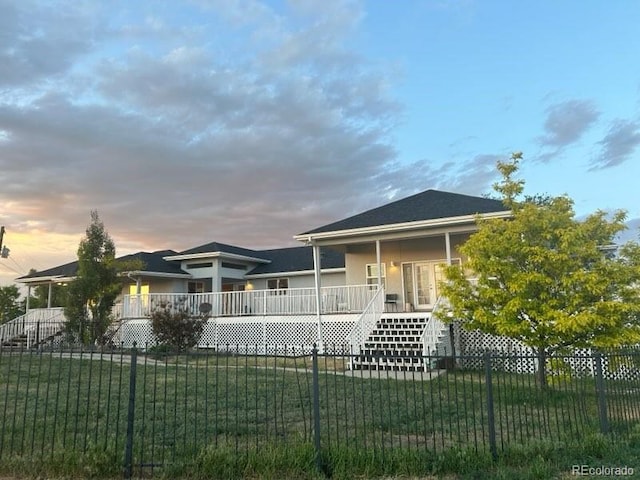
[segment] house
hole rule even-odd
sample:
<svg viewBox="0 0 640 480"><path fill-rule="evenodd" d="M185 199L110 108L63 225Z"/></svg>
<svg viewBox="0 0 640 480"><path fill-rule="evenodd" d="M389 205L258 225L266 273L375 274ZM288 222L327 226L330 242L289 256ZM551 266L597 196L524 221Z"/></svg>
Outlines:
<svg viewBox="0 0 640 480"><path fill-rule="evenodd" d="M181 251L140 252L125 258L142 260L143 269L125 273L123 290L116 314L119 318L118 339L127 346L135 341L140 345L152 340L149 317L151 311L160 305L178 303L211 316L199 346L240 345L257 347L295 345L308 348L315 343L323 348L348 343L359 352L370 351L364 344L385 344L387 352L401 347L383 338L372 339L373 331L383 337L397 327L414 333L405 335L411 348L432 351L443 338L443 327L431 314L437 304L443 265L465 264L459 248L475 230L478 215L487 218L507 218L511 213L497 200L434 190L422 192L296 235L303 246L265 250L257 250L214 242ZM72 263L22 277L16 280L28 286L68 281L75 273Z"/></svg>

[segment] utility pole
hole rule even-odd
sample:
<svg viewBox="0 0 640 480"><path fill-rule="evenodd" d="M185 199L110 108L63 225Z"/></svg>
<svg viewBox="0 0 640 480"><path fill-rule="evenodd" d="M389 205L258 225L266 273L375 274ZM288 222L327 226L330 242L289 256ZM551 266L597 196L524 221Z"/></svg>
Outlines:
<svg viewBox="0 0 640 480"><path fill-rule="evenodd" d="M0 257L3 258L8 258L10 250L5 246L3 246L3 239L5 232L5 227L1 225L0 230Z"/></svg>

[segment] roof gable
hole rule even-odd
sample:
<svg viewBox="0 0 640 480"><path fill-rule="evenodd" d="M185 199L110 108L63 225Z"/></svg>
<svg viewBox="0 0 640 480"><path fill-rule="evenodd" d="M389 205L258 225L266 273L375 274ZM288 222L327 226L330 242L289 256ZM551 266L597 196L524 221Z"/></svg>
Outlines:
<svg viewBox="0 0 640 480"><path fill-rule="evenodd" d="M378 207L350 217L317 228L300 234L301 235L347 230L422 221L487 213L506 211L507 210L501 201L492 199L435 190L431 189Z"/></svg>
<svg viewBox="0 0 640 480"><path fill-rule="evenodd" d="M142 262L142 267L138 272L159 273L173 275L188 275L188 273L182 270L179 263L165 260L164 257L176 254L176 252L172 250L162 250L164 251L148 252L140 252L122 257L118 258L119 261L138 261Z"/></svg>
<svg viewBox="0 0 640 480"><path fill-rule="evenodd" d="M191 248L178 253L174 252L170 256L174 255L176 256L193 255L209 253L215 253L217 252L250 257L259 257L260 252L253 250L217 242L213 242Z"/></svg>

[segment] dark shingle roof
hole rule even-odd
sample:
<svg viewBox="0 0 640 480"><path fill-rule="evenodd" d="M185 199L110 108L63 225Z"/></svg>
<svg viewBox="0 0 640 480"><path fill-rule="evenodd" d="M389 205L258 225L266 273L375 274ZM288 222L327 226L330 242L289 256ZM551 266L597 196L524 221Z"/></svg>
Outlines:
<svg viewBox="0 0 640 480"><path fill-rule="evenodd" d="M261 258L258 251L221 243L217 242L212 242L207 244L199 246L177 253L173 253L172 255L191 255L195 254L219 252L245 256Z"/></svg>
<svg viewBox="0 0 640 480"><path fill-rule="evenodd" d="M78 266L78 261L74 261L69 263L55 267L50 268L45 270L32 273L22 276L15 280L23 280L35 278L46 277L72 277L76 275Z"/></svg>
<svg viewBox="0 0 640 480"><path fill-rule="evenodd" d="M305 232L299 235L345 230L403 223L477 214L503 211L507 210L501 201L492 199L434 190L427 190L421 193L395 201L330 224Z"/></svg>
<svg viewBox="0 0 640 480"><path fill-rule="evenodd" d="M177 254L173 249L153 252L140 252L133 254L120 257L117 260L127 261L132 260L140 260L143 264L141 271L146 272L173 274L186 274L188 273L181 269L179 263L164 260L163 257ZM78 264L78 260L67 264L55 267L23 276L16 279L17 281L47 277L73 277L77 274Z"/></svg>
<svg viewBox="0 0 640 480"><path fill-rule="evenodd" d="M189 274L180 268L180 263L171 261L164 260L165 257L177 254L172 250L164 250L150 253L148 252L140 252L122 257L121 256L118 260L124 261L133 261L138 260L142 262L142 267L139 271L146 272L160 273L169 274L184 275Z"/></svg>
<svg viewBox="0 0 640 480"><path fill-rule="evenodd" d="M260 258L264 258L271 261L272 263L260 265L249 272L249 275L288 272L306 271L313 270L313 252L311 247L305 246L268 250L264 250L257 252ZM344 268L345 264L344 254L328 248L321 248L321 265L322 269L338 268Z"/></svg>

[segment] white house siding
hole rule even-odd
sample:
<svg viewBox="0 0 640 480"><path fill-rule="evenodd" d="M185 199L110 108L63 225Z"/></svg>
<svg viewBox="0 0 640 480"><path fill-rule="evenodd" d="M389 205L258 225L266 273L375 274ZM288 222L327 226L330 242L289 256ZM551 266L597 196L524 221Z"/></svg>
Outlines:
<svg viewBox="0 0 640 480"><path fill-rule="evenodd" d="M290 275L283 273L284 274L271 276L268 278L287 278L289 281L289 288L309 288L315 286L314 275L312 273L301 275ZM345 286L346 276L344 271L340 272L322 273L321 283L323 287L336 286ZM255 290L264 290L268 288L267 284L268 280L267 278L250 279L249 281Z"/></svg>
<svg viewBox="0 0 640 480"><path fill-rule="evenodd" d="M157 293L182 293L186 291L187 287L187 280L181 279L171 279L165 280L153 279L150 288L152 292Z"/></svg>
<svg viewBox="0 0 640 480"><path fill-rule="evenodd" d="M411 262L435 260L446 260L446 249L444 236L438 236L410 240L382 242L380 247L381 255L381 262L386 265L386 290L400 292L402 288L401 267L402 262ZM348 285L366 284L366 265L376 263L376 251L374 242L365 244L348 245L345 256L346 274L346 280ZM451 235L451 253L453 258L460 258L461 255L457 247L467 239L469 235ZM396 267L389 266L392 261L396 263Z"/></svg>
<svg viewBox="0 0 640 480"><path fill-rule="evenodd" d="M154 277L143 277L140 285L149 285L150 293L183 293L187 291L187 280L183 279L170 279ZM121 293L122 295L126 295L130 294L130 286L136 284L133 282L125 285Z"/></svg>

